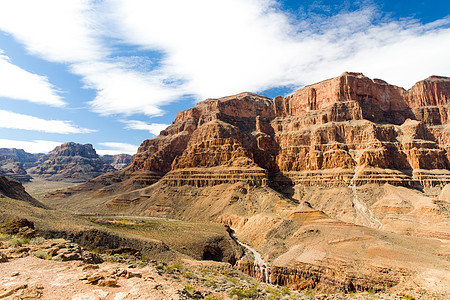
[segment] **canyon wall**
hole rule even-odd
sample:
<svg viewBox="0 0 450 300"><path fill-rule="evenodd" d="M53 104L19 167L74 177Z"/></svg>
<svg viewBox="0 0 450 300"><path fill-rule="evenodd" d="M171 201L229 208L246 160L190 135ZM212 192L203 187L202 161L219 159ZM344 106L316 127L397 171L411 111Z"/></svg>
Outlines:
<svg viewBox="0 0 450 300"><path fill-rule="evenodd" d="M193 108L178 113L175 121L156 138L143 142L128 169L131 173L139 171L153 171L167 174L164 181L172 185L186 184L203 185L197 181L207 179L207 184L222 184L227 173L240 173L239 178L254 184L265 184L281 187L298 184L331 186L348 185L354 176L357 185L368 183L386 183L418 188L441 187L450 182L450 137L449 122L450 78L433 76L417 83L409 90L391 85L379 79L370 79L359 73L346 73L338 77L299 89L290 96L271 99L251 93L244 93L218 99L209 99L199 103ZM205 171L220 166L221 172ZM248 172L244 170L259 168L258 172ZM205 169L204 175L199 177L201 169Z"/></svg>

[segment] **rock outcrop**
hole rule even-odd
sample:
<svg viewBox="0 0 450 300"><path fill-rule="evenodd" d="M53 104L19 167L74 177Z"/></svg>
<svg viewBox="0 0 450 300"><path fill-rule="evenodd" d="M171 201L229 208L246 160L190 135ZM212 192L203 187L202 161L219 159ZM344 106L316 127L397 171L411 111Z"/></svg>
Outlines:
<svg viewBox="0 0 450 300"><path fill-rule="evenodd" d="M57 147L52 151L40 157L35 167L29 169L29 174L49 180L60 181L62 180L76 182L83 182L115 169L110 165L101 159L90 144L83 145L70 142Z"/></svg>
<svg viewBox="0 0 450 300"><path fill-rule="evenodd" d="M387 83L379 79L370 79L359 73L344 72L341 76L307 86L286 97L269 98L250 93L244 93L218 99L209 99L198 103L195 107L178 113L174 122L153 139L144 141L128 167L112 176L108 175L81 187L84 191L97 190L104 187L115 192L141 188L154 183L164 176L163 181L172 186L187 184L196 186L213 185L240 180L258 185L268 185L284 192L295 186L321 186L326 187L349 186L351 181L357 186L373 183L378 184L389 184L429 190L442 187L450 182L450 127L448 115L450 78L432 76L416 84L408 90Z"/></svg>
<svg viewBox="0 0 450 300"><path fill-rule="evenodd" d="M120 170L121 170L128 166L129 164L132 160L133 156L128 154L118 154L114 155L105 155L101 156L102 161L103 160L114 167L115 169Z"/></svg>

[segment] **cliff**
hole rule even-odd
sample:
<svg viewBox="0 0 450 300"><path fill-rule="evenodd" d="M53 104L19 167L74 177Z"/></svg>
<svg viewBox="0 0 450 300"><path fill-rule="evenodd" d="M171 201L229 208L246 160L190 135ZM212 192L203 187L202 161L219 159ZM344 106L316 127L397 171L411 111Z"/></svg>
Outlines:
<svg viewBox="0 0 450 300"><path fill-rule="evenodd" d="M370 79L359 73L346 73L338 77L305 87L286 97L277 97L273 100L249 92L218 99L208 99L185 111L178 113L174 122L155 139L144 141L130 165L130 171L155 171L163 173L172 172L167 178L174 178L174 173L181 169L193 168L229 167L260 168L268 171L269 185L280 186L291 184L347 185L354 175L356 168L364 168L356 182L360 185L366 183L387 183L412 187L444 186L450 180L449 147L450 136L448 128L449 117L450 78L433 76L415 84L409 91L377 79Z"/></svg>
<svg viewBox="0 0 450 300"><path fill-rule="evenodd" d="M25 189L21 183L13 179L4 176L0 176L0 202L2 201L1 197L2 198L6 197L27 202L38 207L45 208L47 207L35 199L25 191Z"/></svg>

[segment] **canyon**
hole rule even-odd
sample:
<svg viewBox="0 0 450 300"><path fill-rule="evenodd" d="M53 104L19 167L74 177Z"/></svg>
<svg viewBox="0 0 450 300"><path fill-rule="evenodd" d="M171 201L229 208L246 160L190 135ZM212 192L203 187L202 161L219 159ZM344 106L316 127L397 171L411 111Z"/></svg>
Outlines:
<svg viewBox="0 0 450 300"><path fill-rule="evenodd" d="M51 192L42 201L50 207L78 214L116 214L130 216L168 218L187 221L222 223L233 229L238 239L260 253L264 261L270 264L270 271L265 271L270 282L300 289L314 289L329 292L386 291L416 298L436 297L443 299L450 296L449 291L441 287L450 286L450 77L431 76L406 90L379 79L371 79L360 73L345 72L340 76L301 88L291 95L272 99L252 93L247 93L199 102L192 108L178 113L175 120L155 138L144 141L128 166L123 169L107 173L76 186ZM240 262L239 268L250 275L260 276L252 260Z"/></svg>

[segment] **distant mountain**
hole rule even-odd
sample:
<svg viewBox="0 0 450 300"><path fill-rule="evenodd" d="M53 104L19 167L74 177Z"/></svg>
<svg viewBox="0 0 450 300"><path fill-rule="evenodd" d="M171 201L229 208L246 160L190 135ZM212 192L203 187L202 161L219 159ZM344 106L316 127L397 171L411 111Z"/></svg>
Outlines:
<svg viewBox="0 0 450 300"><path fill-rule="evenodd" d="M85 145L69 142L56 147L53 151L41 156L36 163L36 166L28 169L28 173L34 177L39 177L54 181L60 181L83 182L91 179L109 171L113 171L116 169L100 158L91 144L85 144Z"/></svg>
<svg viewBox="0 0 450 300"><path fill-rule="evenodd" d="M0 155L0 175L10 177L19 181L24 182L29 182L32 178L32 177L28 175L22 163L20 162L14 161L14 159L9 157L3 156Z"/></svg>
<svg viewBox="0 0 450 300"><path fill-rule="evenodd" d="M9 148L0 148L0 156L4 156L10 158L12 158L15 162L19 162L23 164L25 169L29 168L34 166L38 159L43 155L42 153L36 154L29 153L24 151L23 149Z"/></svg>
<svg viewBox="0 0 450 300"><path fill-rule="evenodd" d="M123 169L127 166L129 165L133 158L133 156L128 154L118 154L116 155L104 155L100 157L103 160L114 167L115 169L119 170Z"/></svg>

